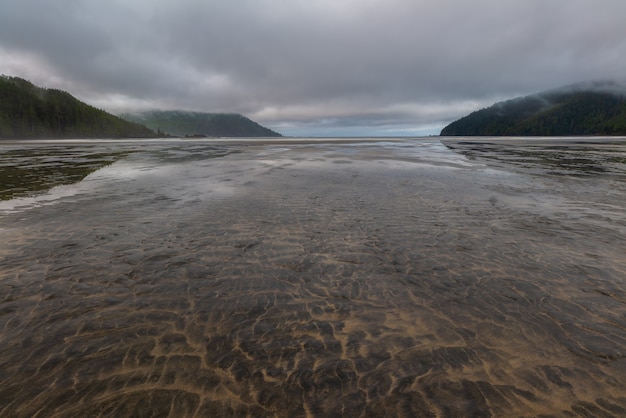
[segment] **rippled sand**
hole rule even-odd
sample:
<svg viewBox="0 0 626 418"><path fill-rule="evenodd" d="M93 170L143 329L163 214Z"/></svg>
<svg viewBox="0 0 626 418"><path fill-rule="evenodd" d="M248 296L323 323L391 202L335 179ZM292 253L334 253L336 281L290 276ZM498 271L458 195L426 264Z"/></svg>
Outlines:
<svg viewBox="0 0 626 418"><path fill-rule="evenodd" d="M273 143L249 142L157 142L93 145L93 153L116 161L87 175L81 182L54 188L49 192L0 202L0 417L135 416L203 417L208 416L300 417L441 416L626 416L626 145L620 141L600 146L560 141L482 141L461 139L443 144L434 140ZM74 153L58 160L71 165Z"/></svg>

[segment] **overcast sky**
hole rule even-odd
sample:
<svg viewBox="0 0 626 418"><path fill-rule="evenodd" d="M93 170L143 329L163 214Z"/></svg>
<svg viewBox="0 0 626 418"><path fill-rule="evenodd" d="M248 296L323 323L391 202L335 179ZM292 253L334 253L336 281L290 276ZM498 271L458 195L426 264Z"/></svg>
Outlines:
<svg viewBox="0 0 626 418"><path fill-rule="evenodd" d="M26 78L38 85L66 90L84 101L114 113L140 109L181 109L208 112L237 112L286 135L311 136L346 135L415 135L436 134L448 123L468 113L501 100L583 81L626 78L626 0L253 0L1 0L0 5L0 73Z"/></svg>

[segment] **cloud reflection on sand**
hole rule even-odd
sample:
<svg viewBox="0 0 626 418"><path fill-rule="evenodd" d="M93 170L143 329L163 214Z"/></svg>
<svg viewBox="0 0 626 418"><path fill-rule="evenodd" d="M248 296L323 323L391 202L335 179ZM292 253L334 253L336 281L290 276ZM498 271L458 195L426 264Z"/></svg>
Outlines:
<svg viewBox="0 0 626 418"><path fill-rule="evenodd" d="M615 173L594 172L583 178L553 173L552 163L513 161L506 144L480 148L471 156L446 149L438 141L408 140L404 142L298 143L212 142L148 144L68 188L81 191L49 205L4 214L0 220L0 330L0 412L12 416L131 416L135 415L210 416L394 416L626 415L626 323L624 180ZM617 146L608 155L625 152Z"/></svg>

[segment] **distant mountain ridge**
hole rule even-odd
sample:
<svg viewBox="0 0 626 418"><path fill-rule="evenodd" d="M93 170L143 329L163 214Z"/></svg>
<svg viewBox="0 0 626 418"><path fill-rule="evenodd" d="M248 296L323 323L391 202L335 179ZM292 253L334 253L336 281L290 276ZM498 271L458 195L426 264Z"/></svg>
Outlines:
<svg viewBox="0 0 626 418"><path fill-rule="evenodd" d="M487 108L476 111L446 126L441 132L440 136L547 136L598 135L626 135L626 85L615 82L593 82L578 84L497 103Z"/></svg>
<svg viewBox="0 0 626 418"><path fill-rule="evenodd" d="M141 138L157 137L155 133L145 126L127 121L86 104L80 101L65 91L38 87L26 80L16 77L3 76L0 79L0 139L47 138Z"/></svg>
<svg viewBox="0 0 626 418"><path fill-rule="evenodd" d="M179 137L192 136L221 137L278 137L282 135L258 124L244 116L239 114L219 113L208 113L177 111L148 111L136 113L126 113L119 116L124 119L145 125L157 132Z"/></svg>

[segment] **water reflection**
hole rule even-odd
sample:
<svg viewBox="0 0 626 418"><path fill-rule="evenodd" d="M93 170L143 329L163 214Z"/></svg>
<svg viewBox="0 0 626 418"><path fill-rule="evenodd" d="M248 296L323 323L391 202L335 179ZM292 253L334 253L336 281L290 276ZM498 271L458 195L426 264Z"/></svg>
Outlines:
<svg viewBox="0 0 626 418"><path fill-rule="evenodd" d="M127 152L94 152L92 148L83 149L72 147L54 147L50 148L40 148L10 149L3 152L0 159L0 199L4 200L31 195L34 193L44 191L58 185L71 184L79 182L89 174L127 155Z"/></svg>
<svg viewBox="0 0 626 418"><path fill-rule="evenodd" d="M622 176L609 170L578 176L551 175L552 164L511 161L509 145L490 145L472 161L432 140L395 143L205 144L156 144L123 150L129 155L88 177L89 189L57 204L4 212L0 223L0 416L489 416L626 416L626 265L623 250L626 239L626 185Z"/></svg>
<svg viewBox="0 0 626 418"><path fill-rule="evenodd" d="M471 159L479 159L487 161L502 168L510 168L519 167L526 171L537 169L543 173L579 176L592 176L596 174L603 173L621 176L626 176L626 138L608 138L596 139L592 138L556 139L516 139L500 138L489 140L485 138L475 139L470 138L460 139L448 139L442 141L446 146L459 152Z"/></svg>
<svg viewBox="0 0 626 418"><path fill-rule="evenodd" d="M31 145L24 146L16 145L4 147L0 156L0 200L6 200L36 196L46 191L58 186L75 184L83 180L89 175L117 161L122 160L141 150L141 160L152 161L154 165L159 166L170 164L178 164L211 158L218 158L237 151L217 147L211 144L201 143L191 143L181 147L179 142L154 142L144 141L149 147L139 141L119 142L94 145L79 143L73 145L65 144Z"/></svg>

